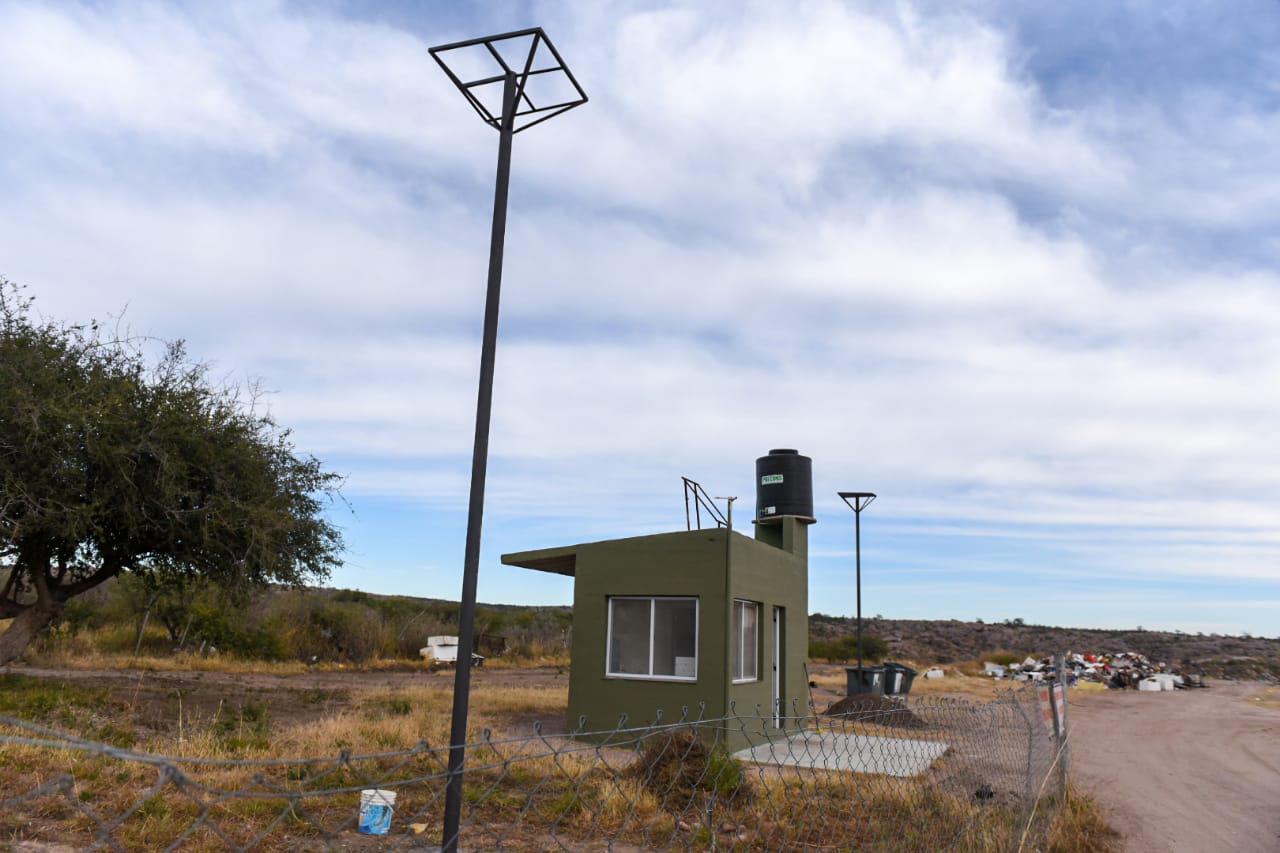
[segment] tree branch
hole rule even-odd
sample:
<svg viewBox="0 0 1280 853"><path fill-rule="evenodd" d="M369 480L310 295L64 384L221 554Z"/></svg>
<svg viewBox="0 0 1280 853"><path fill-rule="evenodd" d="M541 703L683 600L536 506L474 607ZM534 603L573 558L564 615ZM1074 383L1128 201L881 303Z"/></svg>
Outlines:
<svg viewBox="0 0 1280 853"><path fill-rule="evenodd" d="M31 565L29 573L36 591L38 604L47 606L54 601L50 583L51 579L48 572L48 561L42 556Z"/></svg>
<svg viewBox="0 0 1280 853"><path fill-rule="evenodd" d="M78 581L56 588L53 593L59 601L65 601L98 585L113 577L125 568L125 564L112 561L107 562L91 575Z"/></svg>

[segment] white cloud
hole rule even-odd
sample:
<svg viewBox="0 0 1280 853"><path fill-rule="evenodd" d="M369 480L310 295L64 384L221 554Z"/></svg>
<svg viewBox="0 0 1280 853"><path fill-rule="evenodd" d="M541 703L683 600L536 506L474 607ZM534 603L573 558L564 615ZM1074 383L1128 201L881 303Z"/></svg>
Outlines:
<svg viewBox="0 0 1280 853"><path fill-rule="evenodd" d="M1164 120L1146 129L1118 103L1055 105L1022 66L1010 36L970 14L920 15L910 5L815 3L777 9L772 4L600 10L549 7L547 27L593 98L587 106L517 138L494 431L493 501L500 518L587 517L602 530L664 517L680 473L734 486L749 505L750 458L779 442L814 454L822 490L853 482L884 484L886 517L1004 531L1014 538L1039 525L1060 525L1067 540L1041 540L1046 561L1075 559L1080 531L1108 532L1090 559L1135 573L1280 579L1280 544L1274 541L1280 407L1267 392L1280 377L1272 320L1280 309L1280 277L1248 255L1189 259L1176 238L1188 220L1248 223L1272 208L1274 187L1252 181L1273 116L1228 111L1223 132L1249 154L1240 170L1215 159L1212 188L1185 164L1217 149ZM34 285L44 310L73 317L129 308L142 331L191 338L197 353L279 391L271 406L310 450L352 461L352 492L459 504L469 452L494 142L429 60L422 39L390 27L283 7L50 7L15 2L0 8L0 51L12 60L0 87L11 200L0 213L0 272Z"/></svg>

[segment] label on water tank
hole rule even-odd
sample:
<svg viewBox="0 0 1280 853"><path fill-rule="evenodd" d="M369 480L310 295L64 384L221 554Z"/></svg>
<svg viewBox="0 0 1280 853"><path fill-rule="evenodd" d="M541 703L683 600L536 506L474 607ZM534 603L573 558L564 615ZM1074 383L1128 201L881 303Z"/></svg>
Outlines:
<svg viewBox="0 0 1280 853"><path fill-rule="evenodd" d="M762 514L773 514L777 511L775 506L768 506L763 508Z"/></svg>
<svg viewBox="0 0 1280 853"><path fill-rule="evenodd" d="M780 474L770 474L761 476L761 485L779 484L784 482L784 475Z"/></svg>

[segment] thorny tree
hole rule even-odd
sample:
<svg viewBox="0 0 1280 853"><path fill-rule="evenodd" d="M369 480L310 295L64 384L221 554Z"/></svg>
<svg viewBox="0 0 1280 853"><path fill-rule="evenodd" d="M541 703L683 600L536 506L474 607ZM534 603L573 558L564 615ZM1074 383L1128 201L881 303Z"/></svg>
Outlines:
<svg viewBox="0 0 1280 853"><path fill-rule="evenodd" d="M66 601L128 571L158 590L201 578L234 590L270 583L294 584L327 577L342 547L340 533L322 514L340 482L314 458L296 453L288 433L233 389L210 381L205 366L188 361L182 343L167 344L158 359L148 359L140 344L104 333L97 324L69 325L41 319L16 286L0 277L0 619L14 619L0 639L0 665L20 656L34 637L60 616Z"/></svg>

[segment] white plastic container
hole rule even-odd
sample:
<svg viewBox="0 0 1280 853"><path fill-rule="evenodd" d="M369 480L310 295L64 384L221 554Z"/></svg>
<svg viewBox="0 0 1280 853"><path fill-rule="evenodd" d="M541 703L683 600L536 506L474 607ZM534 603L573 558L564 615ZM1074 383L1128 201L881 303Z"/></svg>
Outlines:
<svg viewBox="0 0 1280 853"><path fill-rule="evenodd" d="M1162 689L1161 683L1157 678L1149 677L1139 681L1138 686L1138 690L1144 692L1160 692Z"/></svg>
<svg viewBox="0 0 1280 853"><path fill-rule="evenodd" d="M390 829L396 798L396 791L377 789L366 789L361 792L361 801L358 824L358 830L361 834L374 835L387 835Z"/></svg>

